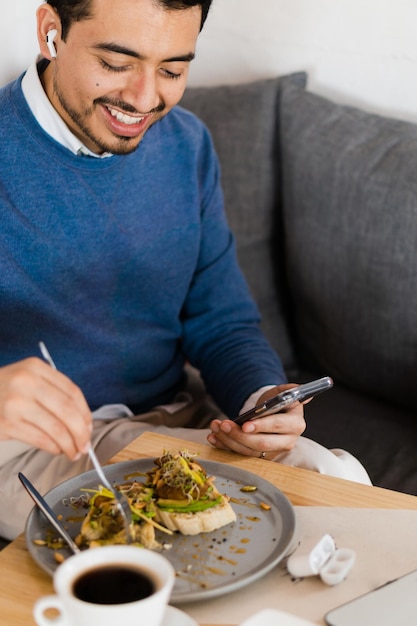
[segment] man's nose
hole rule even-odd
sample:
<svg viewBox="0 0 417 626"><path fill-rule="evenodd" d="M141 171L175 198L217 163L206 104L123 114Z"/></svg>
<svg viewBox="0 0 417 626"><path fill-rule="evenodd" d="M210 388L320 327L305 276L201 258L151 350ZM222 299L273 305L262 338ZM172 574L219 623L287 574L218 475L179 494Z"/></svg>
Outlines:
<svg viewBox="0 0 417 626"><path fill-rule="evenodd" d="M122 97L124 101L134 106L138 113L147 113L153 110L159 106L161 101L157 86L158 82L153 72L141 72L131 76L128 83L123 91Z"/></svg>

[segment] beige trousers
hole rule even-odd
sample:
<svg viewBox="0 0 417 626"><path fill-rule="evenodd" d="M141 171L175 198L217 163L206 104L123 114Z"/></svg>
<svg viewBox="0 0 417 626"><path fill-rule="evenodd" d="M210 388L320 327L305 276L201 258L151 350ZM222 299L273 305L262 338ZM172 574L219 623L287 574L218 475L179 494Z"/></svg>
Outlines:
<svg viewBox="0 0 417 626"><path fill-rule="evenodd" d="M25 521L34 504L18 480L18 473L22 471L43 495L55 485L92 468L87 454L76 462L69 461L64 455L55 456L15 441L0 442L0 536L13 539L24 530ZM104 463L145 431L152 431L204 444L209 431L208 426L212 419L222 417L218 410L210 400L198 390L191 390L179 395L174 404L163 407L156 407L153 411L139 416L110 419L95 419L93 425L92 444L100 461ZM275 461L289 465L301 467L322 473L368 484L370 480L365 470L356 458L342 450L329 450L305 437L300 437L295 447L291 452L283 453L276 457Z"/></svg>

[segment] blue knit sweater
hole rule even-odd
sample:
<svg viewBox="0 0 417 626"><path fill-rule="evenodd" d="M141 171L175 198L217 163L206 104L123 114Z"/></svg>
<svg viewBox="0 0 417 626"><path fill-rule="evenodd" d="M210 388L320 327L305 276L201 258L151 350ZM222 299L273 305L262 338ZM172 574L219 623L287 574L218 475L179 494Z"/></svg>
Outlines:
<svg viewBox="0 0 417 626"><path fill-rule="evenodd" d="M0 90L0 366L37 354L39 339L46 343L58 367L81 387L92 410L105 403L123 402L137 412L170 400L182 384L185 359L200 369L208 389L222 409L231 416L236 414L247 397L261 385L281 383L284 379L281 363L258 329L259 316L236 262L233 238L226 223L219 180L218 164L207 128L190 113L178 107L150 129L134 154L99 159L74 155L47 135L36 122L23 96L20 79Z"/></svg>

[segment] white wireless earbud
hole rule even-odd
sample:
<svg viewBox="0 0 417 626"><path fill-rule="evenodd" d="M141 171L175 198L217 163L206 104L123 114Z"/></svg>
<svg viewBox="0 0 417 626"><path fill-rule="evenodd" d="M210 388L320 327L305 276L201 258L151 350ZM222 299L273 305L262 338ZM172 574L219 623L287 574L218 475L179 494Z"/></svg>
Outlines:
<svg viewBox="0 0 417 626"><path fill-rule="evenodd" d="M53 43L55 38L57 34L57 30L55 29L51 29L53 30L48 31L46 38L46 43L49 51L52 58L56 58L56 49L54 43Z"/></svg>

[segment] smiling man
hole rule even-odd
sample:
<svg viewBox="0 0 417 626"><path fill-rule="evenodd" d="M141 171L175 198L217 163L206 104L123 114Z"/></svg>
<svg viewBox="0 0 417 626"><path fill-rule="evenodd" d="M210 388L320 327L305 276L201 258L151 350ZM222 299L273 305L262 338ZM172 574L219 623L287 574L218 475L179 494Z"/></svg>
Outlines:
<svg viewBox="0 0 417 626"><path fill-rule="evenodd" d="M11 538L21 531L32 502L22 494L17 472L22 470L41 492L89 468L88 449L91 444L103 463L146 429L175 434L239 453L306 466L349 477L349 473L330 452L299 437L305 426L302 406L297 403L287 411L240 425L226 418L253 407L262 395L287 388L280 358L274 353L259 329L259 315L236 261L234 242L225 218L217 158L207 128L193 115L177 105L182 96L200 32L212 0L50 0L37 10L37 27L41 58L22 76L0 90L0 496L0 535ZM41 360L37 342L44 340L59 370ZM190 374L189 363L199 371L206 386ZM360 478L367 480L365 471L359 467Z"/></svg>
<svg viewBox="0 0 417 626"><path fill-rule="evenodd" d="M135 149L148 129L178 103L185 89L190 61L194 58L196 42L202 23L202 10L201 3L144 2L139 0L92 0L73 3L81 18L66 29L59 16L67 3L53 2L38 8L38 36L41 50L45 57L52 60L41 75L42 84L50 101L70 130L94 153L110 152L114 154L125 154ZM171 10L176 5L192 5L182 10ZM56 50L47 47L47 38Z"/></svg>

